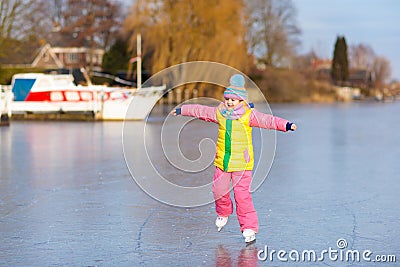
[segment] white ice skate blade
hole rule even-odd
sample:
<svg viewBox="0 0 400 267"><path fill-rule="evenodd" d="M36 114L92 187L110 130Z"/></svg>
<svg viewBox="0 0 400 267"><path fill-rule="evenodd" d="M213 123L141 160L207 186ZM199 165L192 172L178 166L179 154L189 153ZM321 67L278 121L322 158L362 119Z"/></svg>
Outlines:
<svg viewBox="0 0 400 267"><path fill-rule="evenodd" d="M255 243L256 242L256 238L255 237L252 241L246 242L246 246L249 246Z"/></svg>
<svg viewBox="0 0 400 267"><path fill-rule="evenodd" d="M253 236L246 237L245 240L246 244L249 245L255 242L256 240L256 239L255 235L251 235Z"/></svg>

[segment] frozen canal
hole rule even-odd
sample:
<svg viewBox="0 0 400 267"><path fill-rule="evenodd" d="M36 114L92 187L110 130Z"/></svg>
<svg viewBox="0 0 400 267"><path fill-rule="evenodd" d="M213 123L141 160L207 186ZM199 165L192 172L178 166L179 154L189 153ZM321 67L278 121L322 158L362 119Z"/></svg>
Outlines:
<svg viewBox="0 0 400 267"><path fill-rule="evenodd" d="M214 225L215 217L213 204L192 208L179 208L160 203L142 191L132 178L124 159L122 143L122 122L32 122L13 121L10 127L0 127L0 266L283 266L287 265L336 266L398 266L400 259L400 163L400 103L354 103L325 105L272 105L274 115L286 118L297 123L299 131L292 133L278 133L275 159L267 179L253 195L260 222L260 231L255 245L246 247L239 231L236 215L232 216L226 227L218 234ZM197 143L198 136L214 132L215 126L194 122L189 125L195 134L186 134L183 143ZM161 148L152 145L151 157L160 163L157 168L168 176L174 177L174 170L164 164ZM212 179L213 168L209 167L195 179L180 181L189 184ZM154 113L149 121L150 128L158 129L163 123L162 116ZM346 261L347 251L359 253L360 259ZM130 122L134 127L143 128L143 122ZM282 250L280 259L274 251ZM298 251L300 262L294 262ZM316 251L315 263L311 251Z"/></svg>

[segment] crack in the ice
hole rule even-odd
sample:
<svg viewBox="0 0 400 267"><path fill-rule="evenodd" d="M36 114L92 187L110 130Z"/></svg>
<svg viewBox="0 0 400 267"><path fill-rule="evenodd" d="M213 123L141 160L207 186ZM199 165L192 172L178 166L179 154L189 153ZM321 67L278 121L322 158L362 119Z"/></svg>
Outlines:
<svg viewBox="0 0 400 267"><path fill-rule="evenodd" d="M142 237L143 231L146 225L149 221L153 215L155 211L155 209L153 209L149 215L146 218L142 225L140 226L137 241L137 245L135 251L137 251L139 254L140 260L140 264L145 266L145 263L143 259L142 248L142 242L143 244Z"/></svg>
<svg viewBox="0 0 400 267"><path fill-rule="evenodd" d="M350 249L353 249L355 243L357 238L357 232L356 234L357 225L357 221L355 213L349 208L345 205L344 206L344 207L349 213L352 216L353 226L351 233L352 243Z"/></svg>

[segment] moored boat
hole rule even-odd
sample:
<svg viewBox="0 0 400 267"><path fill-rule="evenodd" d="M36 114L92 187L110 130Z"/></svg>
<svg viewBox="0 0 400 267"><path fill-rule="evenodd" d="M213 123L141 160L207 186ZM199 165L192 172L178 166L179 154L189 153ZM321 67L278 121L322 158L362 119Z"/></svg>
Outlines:
<svg viewBox="0 0 400 267"><path fill-rule="evenodd" d="M166 86L159 86L136 89L137 88L113 87L98 85L93 85L83 86L74 84L72 75L68 74L23 73L14 75L11 84L13 96L13 100L10 106L11 114L28 114L75 113L92 113L96 118L104 120L143 120L151 111L154 105L164 92ZM127 108L131 105L137 105L139 108L131 109Z"/></svg>

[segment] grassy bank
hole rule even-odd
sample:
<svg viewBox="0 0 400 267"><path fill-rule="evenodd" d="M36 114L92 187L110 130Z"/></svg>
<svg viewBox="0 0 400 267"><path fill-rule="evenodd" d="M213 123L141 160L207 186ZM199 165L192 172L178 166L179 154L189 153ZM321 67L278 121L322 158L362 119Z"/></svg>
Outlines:
<svg viewBox="0 0 400 267"><path fill-rule="evenodd" d="M270 68L263 71L253 71L250 77L258 86L265 96L270 102L280 103L291 102L307 103L308 102L331 102L336 101L336 93L334 87L330 84L328 82L305 78L303 75L297 72L285 69L274 69Z"/></svg>

